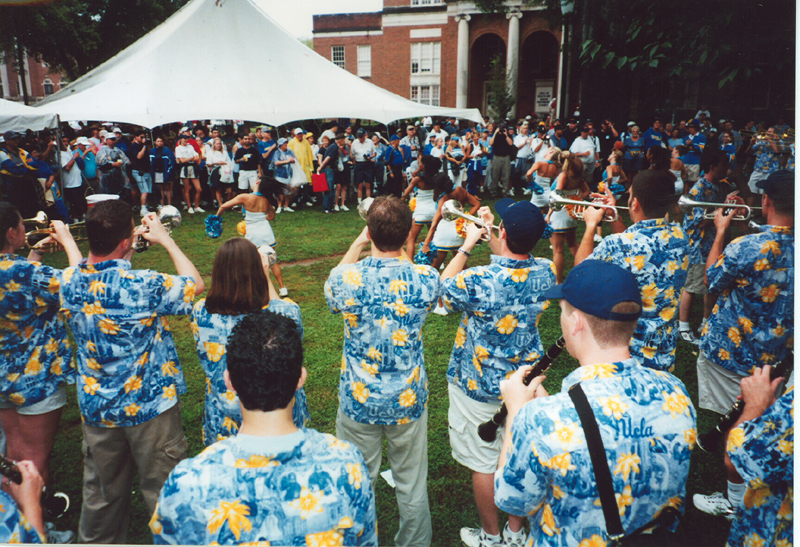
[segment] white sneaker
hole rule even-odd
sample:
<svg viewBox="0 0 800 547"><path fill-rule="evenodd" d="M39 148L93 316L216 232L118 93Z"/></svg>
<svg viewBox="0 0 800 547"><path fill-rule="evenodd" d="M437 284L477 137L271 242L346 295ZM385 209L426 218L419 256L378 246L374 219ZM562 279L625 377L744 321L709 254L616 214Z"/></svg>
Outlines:
<svg viewBox="0 0 800 547"><path fill-rule="evenodd" d="M314 204L310 201L308 201L304 204L308 207L312 207L313 205Z"/></svg>
<svg viewBox="0 0 800 547"><path fill-rule="evenodd" d="M700 340L689 330L679 330L679 335L684 341L694 345L699 346Z"/></svg>
<svg viewBox="0 0 800 547"><path fill-rule="evenodd" d="M345 206L347 205L342 204L341 206L341 210L344 211L349 211L349 208Z"/></svg>
<svg viewBox="0 0 800 547"><path fill-rule="evenodd" d="M595 243L599 243L603 241L603 238L600 236L596 234L594 236L594 241Z"/></svg>
<svg viewBox="0 0 800 547"><path fill-rule="evenodd" d="M729 521L733 521L737 512L731 505L725 496L721 492L717 492L710 495L695 494L693 497L693 502L696 508L701 511L716 516L723 516Z"/></svg>
<svg viewBox="0 0 800 547"><path fill-rule="evenodd" d="M444 307L440 305L437 304L436 308L431 312L438 315L448 315L448 313Z"/></svg>
<svg viewBox="0 0 800 547"><path fill-rule="evenodd" d="M526 188L523 192L523 195L527 196L532 194L532 190L530 188Z"/></svg>
<svg viewBox="0 0 800 547"><path fill-rule="evenodd" d="M515 533L510 531L508 522L507 521L502 534L505 547L525 547L529 535L526 533L524 528Z"/></svg>
<svg viewBox="0 0 800 547"><path fill-rule="evenodd" d="M195 212L203 213L207 212L205 210L198 206L199 207L195 207Z"/></svg>
<svg viewBox="0 0 800 547"><path fill-rule="evenodd" d="M276 210L276 214L280 214L282 212L283 208L279 206Z"/></svg>
<svg viewBox="0 0 800 547"><path fill-rule="evenodd" d="M194 214L195 211L194 208L190 207L188 209L188 213L190 214Z"/></svg>
<svg viewBox="0 0 800 547"><path fill-rule="evenodd" d="M492 541L481 528L471 528L465 527L460 529L460 537L463 543L469 547L503 547L503 541L498 542Z"/></svg>
<svg viewBox="0 0 800 547"><path fill-rule="evenodd" d="M294 209L291 208L287 206L282 209L286 212L295 212Z"/></svg>
<svg viewBox="0 0 800 547"><path fill-rule="evenodd" d="M339 206L337 205L335 205L333 209L335 212L339 212L340 210Z"/></svg>
<svg viewBox="0 0 800 547"><path fill-rule="evenodd" d="M149 212L146 206L141 206L140 211L140 216L142 216L142 217L148 214Z"/></svg>
<svg viewBox="0 0 800 547"><path fill-rule="evenodd" d="M50 522L46 522L45 525L46 538L48 544L67 544L74 543L75 539L75 533L69 530L61 531L56 530L54 524Z"/></svg>
<svg viewBox="0 0 800 547"><path fill-rule="evenodd" d="M288 296L288 291L286 287L281 287L279 291L279 296L284 297Z"/></svg>

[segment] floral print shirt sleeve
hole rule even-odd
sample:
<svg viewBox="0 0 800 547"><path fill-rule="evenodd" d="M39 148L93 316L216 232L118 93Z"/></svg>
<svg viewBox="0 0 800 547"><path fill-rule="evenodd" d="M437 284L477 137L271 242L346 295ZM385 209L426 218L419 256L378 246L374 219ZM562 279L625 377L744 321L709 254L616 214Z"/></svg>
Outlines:
<svg viewBox="0 0 800 547"><path fill-rule="evenodd" d="M206 387L203 420L203 442L207 446L236 434L242 421L238 398L235 392L227 389L223 376L226 369L226 349L228 337L236 326L246 315L226 315L209 313L205 306L206 302L205 297L196 303L192 311L191 329L194 337L201 366L206 375ZM271 301L264 309L290 318L298 325L302 339L303 329L299 306L289 299ZM309 419L309 413L305 393L302 387L296 392L293 413L294 422L297 427L304 427Z"/></svg>
<svg viewBox="0 0 800 547"><path fill-rule="evenodd" d="M7 544L19 543L42 544L46 543L45 539L31 524L19 510L17 505L13 498L5 491L0 491L0 543Z"/></svg>
<svg viewBox="0 0 800 547"><path fill-rule="evenodd" d="M169 275L147 270L130 270L130 261L108 260L95 264L86 263L64 270L62 277L61 308L70 325L78 349L78 399L84 424L99 427L114 427L138 425L159 415L176 404L178 396L186 392L186 386L166 315L187 315L191 312L195 291L195 282L191 277Z"/></svg>
<svg viewBox="0 0 800 547"><path fill-rule="evenodd" d="M425 318L438 300L440 287L439 274L430 266L414 265L404 258L380 258L368 257L354 264L341 265L333 269L325 285L325 293L329 308L334 313L342 313L344 320L344 346L339 391L340 407L347 416L360 423L391 425L408 423L419 418L426 407L428 391L421 332Z"/></svg>
<svg viewBox="0 0 800 547"><path fill-rule="evenodd" d="M794 295L794 228L765 225L759 233L739 237L730 243L716 262L707 272L710 293L720 295L703 332L701 348L708 358L718 365L742 376L750 375L754 367L777 364L787 353L793 341Z"/></svg>
<svg viewBox="0 0 800 547"><path fill-rule="evenodd" d="M727 546L734 547L762 545L791 546L793 538L793 387L758 418L741 424L730 431L727 447L728 454L735 467L747 484L747 489L741 506L731 528Z"/></svg>
<svg viewBox="0 0 800 547"><path fill-rule="evenodd" d="M499 382L512 374L519 366L537 361L543 354L543 346L538 329L539 318L550 303L541 295L556 282L554 265L550 260L532 257L527 260L516 260L492 255L490 265L465 270L455 276L442 281L442 296L445 307L451 311L464 311L462 322L458 329L447 373L448 381L457 385L470 397L480 402L496 402L500 399Z"/></svg>
<svg viewBox="0 0 800 547"><path fill-rule="evenodd" d="M689 239L690 249L689 260L690 264L704 264L707 258L716 235L716 229L712 220L705 221L704 216L707 210L700 208L694 208L683 216L683 229ZM710 203L724 203L727 197L735 188L724 179L715 185L702 176L689 191L689 197L694 201Z"/></svg>
<svg viewBox="0 0 800 547"><path fill-rule="evenodd" d="M76 374L65 323L59 315L59 293L61 285L61 271L35 262L30 262L20 256L0 254L0 399L18 407L25 407L39 402L54 394L62 385L75 383Z"/></svg>
<svg viewBox="0 0 800 547"><path fill-rule="evenodd" d="M696 441L696 418L694 409L683 384L669 373L648 369L631 359L617 363L604 363L580 367L565 378L559 394L534 400L522 408L512 423L512 441L505 466L495 473L495 502L500 509L512 514L528 515L531 529L528 546L584 546L605 545L608 540L604 518L584 433L575 408L566 391L573 385L580 382L597 420L611 472L622 524L625 530L633 530L645 524L668 505L683 511L691 451Z"/></svg>
<svg viewBox="0 0 800 547"><path fill-rule="evenodd" d="M253 454L237 446L235 437L210 446L199 456L182 462L172 471L161 492L150 526L155 544L240 544L260 542L264 545L304 545L321 547L337 545L362 546L377 545L375 502L366 465L357 449L335 437L307 429L301 442L291 450L275 454Z"/></svg>
<svg viewBox="0 0 800 547"><path fill-rule="evenodd" d="M689 242L681 227L674 223L667 223L664 218L639 221L622 233L607 236L588 258L610 262L630 271L636 278L642 293L643 312L631 341L631 355L648 368L670 371L674 368L678 334L678 305L681 292L686 280L689 261L688 254Z"/></svg>

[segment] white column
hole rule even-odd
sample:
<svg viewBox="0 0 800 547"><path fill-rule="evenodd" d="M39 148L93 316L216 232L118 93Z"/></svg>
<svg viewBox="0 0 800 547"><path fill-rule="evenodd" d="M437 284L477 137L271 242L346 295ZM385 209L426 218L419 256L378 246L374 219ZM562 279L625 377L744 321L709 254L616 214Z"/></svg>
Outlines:
<svg viewBox="0 0 800 547"><path fill-rule="evenodd" d="M455 16L458 23L457 65L456 72L456 108L467 108L468 86L469 60L469 25L470 15L464 14Z"/></svg>
<svg viewBox="0 0 800 547"><path fill-rule="evenodd" d="M519 22L522 15L520 9L512 9L507 15L509 23L507 50L507 80L508 90L516 97L518 90L519 52L519 40L520 42ZM516 114L516 103L509 114L512 119Z"/></svg>

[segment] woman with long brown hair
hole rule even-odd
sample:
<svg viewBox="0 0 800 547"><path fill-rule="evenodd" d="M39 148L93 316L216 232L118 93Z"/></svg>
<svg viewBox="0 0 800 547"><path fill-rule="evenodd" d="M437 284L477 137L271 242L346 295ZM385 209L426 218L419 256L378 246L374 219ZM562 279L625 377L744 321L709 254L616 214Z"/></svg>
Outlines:
<svg viewBox="0 0 800 547"><path fill-rule="evenodd" d="M267 272L268 266L253 243L243 238L234 238L225 242L217 252L212 271L212 278L207 297L197 302L193 308L191 327L194 336L201 365L207 377L207 384L203 420L203 439L206 446L237 433L242 420L241 412L236 394L226 388L224 378L227 339L234 327L248 314L261 310L274 312L288 317L296 322L302 337L303 329L299 306L289 299L281 300L269 279ZM293 412L294 424L302 428L309 417L305 394L302 388L296 391Z"/></svg>
<svg viewBox="0 0 800 547"><path fill-rule="evenodd" d="M574 257L578 249L576 234L577 220L571 216L566 207L558 211L551 211L548 216L553 233L551 240L553 251L553 259L556 269L557 283L563 283L564 255L564 243L568 246ZM583 178L583 163L571 152L563 151L560 158L563 165L562 172L557 177L555 191L559 191L566 199L581 200L588 196L590 191Z"/></svg>

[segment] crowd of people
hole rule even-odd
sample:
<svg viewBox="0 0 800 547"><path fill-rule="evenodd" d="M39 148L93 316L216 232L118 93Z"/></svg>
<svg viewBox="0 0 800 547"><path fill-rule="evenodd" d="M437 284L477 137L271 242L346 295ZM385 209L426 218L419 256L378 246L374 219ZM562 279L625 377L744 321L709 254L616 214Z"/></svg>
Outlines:
<svg viewBox="0 0 800 547"><path fill-rule="evenodd" d="M400 514L396 545L430 545L433 535L428 487L428 379L421 331L429 313L462 314L447 370L449 439L454 460L470 470L480 526L460 530L467 547L563 545L600 546L623 534L630 545L669 545L685 500L690 461L698 436L695 410L682 380L674 375L678 343L698 344L699 407L724 415L740 396L746 408L727 435L727 492L693 496L697 509L733 520L728 545L785 545L792 538L793 377L771 378L772 369L791 354L793 340L794 150L788 126L735 132L725 120L722 141L701 113L684 126L663 128L659 119L643 135L633 123L620 135L610 121L536 125L529 121L460 128L455 118L444 126L429 118L389 136L332 124L319 139L296 127L287 138L268 128L242 134L228 151L218 128L180 128L174 154L161 134L150 149L145 130L126 142L114 128L45 145L30 140L31 160L16 133L7 131L1 157L4 199L0 209L0 416L10 459L20 462L24 491L15 486L0 518L0 539L70 541L73 537L45 522L35 496L49 480L49 462L69 384L77 384L84 452L84 481L78 542L126 543L134 475L138 473L155 543L187 544L270 542L274 545L377 545L375 492L385 439ZM375 196L364 212L366 226L328 277L323 290L330 311L343 317L344 335L335 436L308 428L301 308L286 297L281 271L262 249L276 244L269 221L321 195L324 213L346 211L351 189L358 201ZM246 237L229 239L217 251L207 295L201 274L147 206L156 192L162 205L176 203L167 188L179 180L188 213L242 209ZM60 213L44 196L55 170L41 183L37 156L52 157L57 146L69 219L84 218L90 253L83 259L66 223L54 219L51 238L66 250L69 266L62 271L42 264L41 249L21 257L29 209ZM167 317L187 314L206 377L202 453L189 458L179 401L188 391ZM580 363L552 396L528 373L545 352L537 324L552 299L558 303L565 348ZM166 248L178 275L132 269L133 244L139 237ZM550 193L559 199L595 199L582 209L585 234L578 242L575 209L551 207ZM492 419L502 402L509 413L494 442L482 440L477 427ZM481 221L464 225L444 214L445 203L456 201ZM751 230L733 217L758 200L763 223ZM703 295L704 318L698 334L688 324L693 295ZM480 240L488 240L490 264L467 266ZM86 207L84 185L114 197ZM553 261L531 253L548 236L553 249ZM609 213L626 194L629 223ZM696 202L679 220L678 197L685 194ZM574 267L565 272L564 244L574 254ZM490 210L480 196L502 197ZM417 239L426 225L428 230L417 254ZM84 177L67 183L74 168ZM515 190L531 196L515 202ZM92 181L84 170L95 163Z"/></svg>

